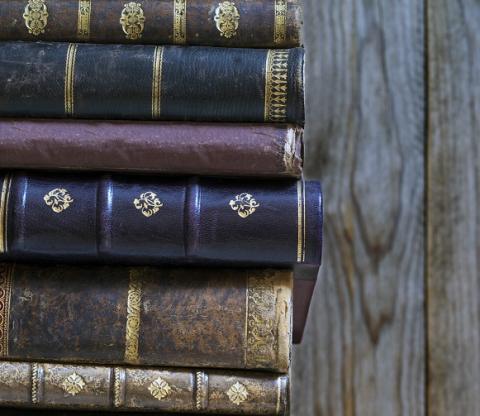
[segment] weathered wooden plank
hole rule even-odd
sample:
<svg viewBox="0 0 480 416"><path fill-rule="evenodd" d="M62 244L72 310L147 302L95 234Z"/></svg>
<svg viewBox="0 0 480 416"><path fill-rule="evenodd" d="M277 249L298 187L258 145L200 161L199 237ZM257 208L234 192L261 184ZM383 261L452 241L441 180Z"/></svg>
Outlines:
<svg viewBox="0 0 480 416"><path fill-rule="evenodd" d="M429 414L437 416L478 415L480 395L480 233L480 117L480 3L476 0L440 0L429 2L428 11L429 74L428 191L428 352L428 387Z"/></svg>
<svg viewBox="0 0 480 416"><path fill-rule="evenodd" d="M305 23L308 60L307 73L307 174L322 179L325 193L325 242L324 263L303 345L295 350L293 369L293 416L325 415L423 415L425 406L424 277L424 145L425 141L424 94L424 15L423 0L382 1L378 0L305 0Z"/></svg>

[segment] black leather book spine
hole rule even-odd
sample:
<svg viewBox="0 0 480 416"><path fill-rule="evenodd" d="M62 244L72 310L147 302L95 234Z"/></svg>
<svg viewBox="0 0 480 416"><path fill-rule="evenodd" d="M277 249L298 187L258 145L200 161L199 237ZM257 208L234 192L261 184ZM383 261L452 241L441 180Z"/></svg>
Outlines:
<svg viewBox="0 0 480 416"><path fill-rule="evenodd" d="M190 263L201 264L224 263L238 265L289 266L297 263L319 265L321 258L322 207L320 185L316 182L289 180L280 181L144 176L117 176L86 174L32 174L13 173L0 176L2 191L0 210L0 259L66 262L109 262L135 264Z"/></svg>
<svg viewBox="0 0 480 416"><path fill-rule="evenodd" d="M304 124L303 49L251 49L134 45L115 45L19 42L0 42L0 116L19 117L59 117L162 120L260 122L288 122Z"/></svg>

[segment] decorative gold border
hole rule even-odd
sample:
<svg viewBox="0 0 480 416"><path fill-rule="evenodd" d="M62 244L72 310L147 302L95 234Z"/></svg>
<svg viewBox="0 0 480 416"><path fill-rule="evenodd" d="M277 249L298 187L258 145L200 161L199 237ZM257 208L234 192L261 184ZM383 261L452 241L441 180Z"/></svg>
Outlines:
<svg viewBox="0 0 480 416"><path fill-rule="evenodd" d="M0 197L0 254L7 252L7 224L8 202L10 190L11 182L11 177L8 173L4 178L1 190Z"/></svg>
<svg viewBox="0 0 480 416"><path fill-rule="evenodd" d="M305 185L303 180L299 180L297 183L297 198L298 204L297 237L297 262L305 262L305 194L304 185Z"/></svg>
<svg viewBox="0 0 480 416"><path fill-rule="evenodd" d="M163 56L164 48L160 46L155 47L153 62L152 92L152 118L157 119L160 117L161 111L162 80Z"/></svg>
<svg viewBox="0 0 480 416"><path fill-rule="evenodd" d="M186 4L187 0L174 0L174 4L173 39L173 44L185 44L187 36L186 33L186 16L187 12L186 8L187 8Z"/></svg>
<svg viewBox="0 0 480 416"><path fill-rule="evenodd" d="M90 36L90 29L91 7L91 0L79 0L78 9L77 37L82 40L88 40Z"/></svg>
<svg viewBox="0 0 480 416"><path fill-rule="evenodd" d="M288 66L289 50L269 50L267 54L265 78L265 95L264 118L265 122L285 122L287 117L288 83Z"/></svg>
<svg viewBox="0 0 480 416"><path fill-rule="evenodd" d="M14 266L13 264L4 263L0 265L0 357L8 357L9 339L9 329L10 311L10 307Z"/></svg>
<svg viewBox="0 0 480 416"><path fill-rule="evenodd" d="M31 395L32 403L37 405L39 401L38 396L39 386L38 365L37 363L32 363L31 370Z"/></svg>
<svg viewBox="0 0 480 416"><path fill-rule="evenodd" d="M287 10L288 6L287 4L287 0L275 0L275 7L274 11L275 15L274 20L274 44L280 44L286 41L287 25Z"/></svg>
<svg viewBox="0 0 480 416"><path fill-rule="evenodd" d="M75 64L76 56L78 45L74 43L69 44L67 53L65 69L65 114L68 116L72 116L74 112L74 88L75 68Z"/></svg>
<svg viewBox="0 0 480 416"><path fill-rule="evenodd" d="M127 302L127 319L126 326L125 349L125 353L124 357L126 362L131 363L137 363L138 359L138 351L141 311L142 283L138 275L137 271L131 270L130 275Z"/></svg>
<svg viewBox="0 0 480 416"><path fill-rule="evenodd" d="M205 396L206 398L205 383L205 373L202 371L198 371L195 373L196 381L196 409L198 410L202 410L204 406Z"/></svg>
<svg viewBox="0 0 480 416"><path fill-rule="evenodd" d="M114 396L113 401L114 407L120 407L122 404L121 392L122 388L121 378L121 374L124 370L121 368L116 367L113 369L114 375Z"/></svg>

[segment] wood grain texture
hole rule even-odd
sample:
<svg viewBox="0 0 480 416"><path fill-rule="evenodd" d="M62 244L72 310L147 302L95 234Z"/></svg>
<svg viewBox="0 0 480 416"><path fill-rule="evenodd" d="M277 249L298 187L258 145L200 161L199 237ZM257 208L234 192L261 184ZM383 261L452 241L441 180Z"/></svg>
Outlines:
<svg viewBox="0 0 480 416"><path fill-rule="evenodd" d="M429 2L428 13L429 72L428 197L427 207L428 211L428 325L429 387L428 392L429 414L437 416L479 415L480 379L480 298L479 264L480 244L480 186L479 153L480 120L478 116L480 109L480 3L475 0L441 0Z"/></svg>
<svg viewBox="0 0 480 416"><path fill-rule="evenodd" d="M424 102L424 15L423 0L382 1L378 0L304 0L307 55L307 174L323 181L325 200L325 246L324 261L304 341L295 351L293 369L293 416L377 415L421 415L425 414L424 222L423 218L424 188L425 113Z"/></svg>

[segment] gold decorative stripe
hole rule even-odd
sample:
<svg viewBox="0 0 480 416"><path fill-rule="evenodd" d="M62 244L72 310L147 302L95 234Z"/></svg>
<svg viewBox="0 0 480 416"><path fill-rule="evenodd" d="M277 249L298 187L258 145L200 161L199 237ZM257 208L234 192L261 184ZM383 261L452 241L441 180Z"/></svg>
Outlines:
<svg viewBox="0 0 480 416"><path fill-rule="evenodd" d="M164 48L160 46L156 46L154 51L153 66L152 91L152 118L157 119L160 117L161 111L162 80L163 54Z"/></svg>
<svg viewBox="0 0 480 416"><path fill-rule="evenodd" d="M7 174L4 178L2 185L0 197L0 254L7 252L7 223L8 204L9 194L11 182L11 176Z"/></svg>
<svg viewBox="0 0 480 416"><path fill-rule="evenodd" d="M113 371L114 371L114 396L113 400L114 406L118 408L119 407L121 406L123 401L121 396L122 388L122 377L124 370L120 368L115 367Z"/></svg>
<svg viewBox="0 0 480 416"><path fill-rule="evenodd" d="M142 288L142 284L137 271L131 269L130 274L127 303L127 312L125 354L125 361L129 363L137 363L139 354L138 350L139 338L141 306Z"/></svg>
<svg viewBox="0 0 480 416"><path fill-rule="evenodd" d="M10 309L10 305L12 286L12 282L14 266L13 264L3 263L0 266L0 357L4 357L8 356L9 338L9 327Z"/></svg>
<svg viewBox="0 0 480 416"><path fill-rule="evenodd" d="M39 384L38 367L39 367L37 363L33 363L32 365L31 376L31 393L32 403L34 404L38 404L39 400L38 396Z"/></svg>
<svg viewBox="0 0 480 416"><path fill-rule="evenodd" d="M90 36L90 28L91 6L91 0L79 0L78 9L77 37L81 40L88 40Z"/></svg>
<svg viewBox="0 0 480 416"><path fill-rule="evenodd" d="M297 181L297 198L298 202L297 241L297 262L305 262L305 199L304 184L303 180Z"/></svg>
<svg viewBox="0 0 480 416"><path fill-rule="evenodd" d="M74 87L75 67L75 63L78 44L69 44L67 53L65 71L65 115L69 116L73 115L74 111Z"/></svg>
<svg viewBox="0 0 480 416"><path fill-rule="evenodd" d="M287 0L275 0L275 8L274 31L274 43L277 44L282 43L286 41L287 23Z"/></svg>
<svg viewBox="0 0 480 416"><path fill-rule="evenodd" d="M280 415L281 393L281 389L282 379L280 378L278 379L277 380L277 395L276 410L276 414L279 415Z"/></svg>
<svg viewBox="0 0 480 416"><path fill-rule="evenodd" d="M267 54L265 81L265 101L264 118L265 122L285 122L287 115L288 83L288 66L289 50L269 50Z"/></svg>
<svg viewBox="0 0 480 416"><path fill-rule="evenodd" d="M187 0L174 0L174 5L173 40L173 44L185 44L187 36L186 33L186 4Z"/></svg>
<svg viewBox="0 0 480 416"><path fill-rule="evenodd" d="M197 371L196 374L196 408L197 410L201 410L204 408L204 404L206 396L205 373L202 371Z"/></svg>

